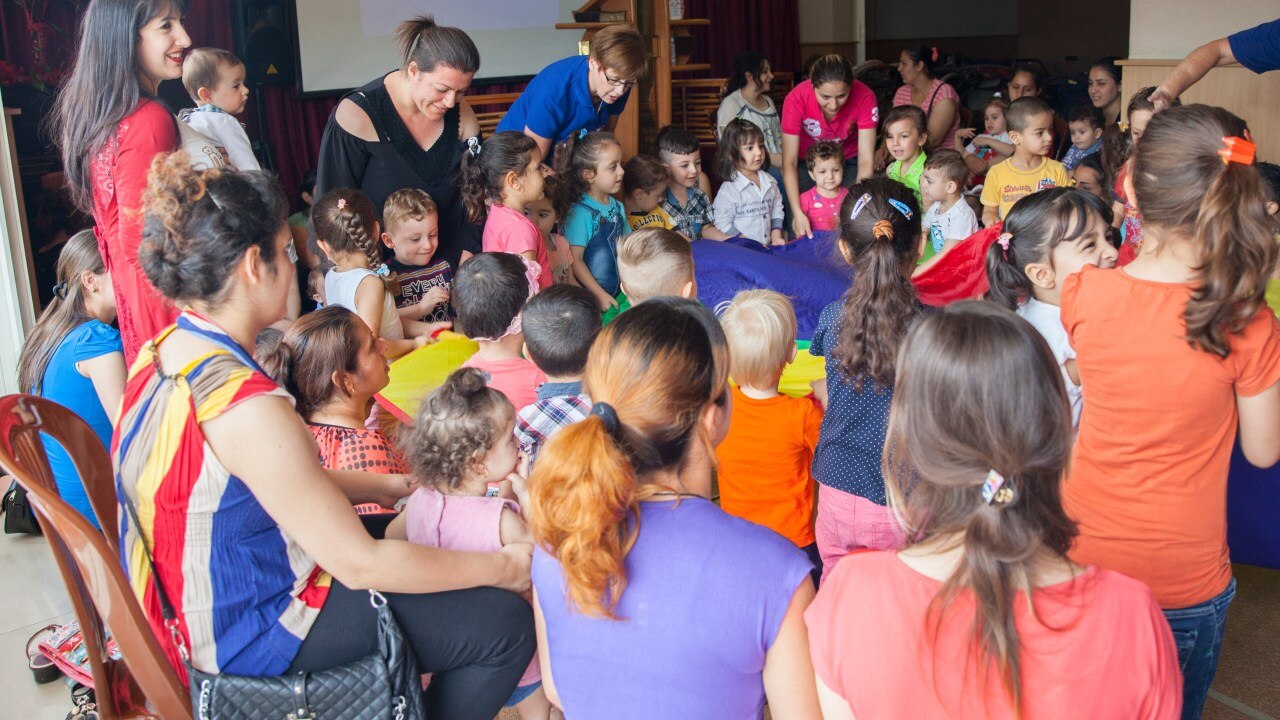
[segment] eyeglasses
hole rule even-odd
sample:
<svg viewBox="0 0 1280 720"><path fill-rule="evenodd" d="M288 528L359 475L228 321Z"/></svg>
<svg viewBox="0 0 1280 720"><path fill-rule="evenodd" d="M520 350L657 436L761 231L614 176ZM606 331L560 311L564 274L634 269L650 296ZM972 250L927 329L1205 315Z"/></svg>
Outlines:
<svg viewBox="0 0 1280 720"><path fill-rule="evenodd" d="M625 89L629 89L638 86L638 81L632 80L625 80L613 77L612 77L605 71L605 79L608 84L613 87L620 87Z"/></svg>

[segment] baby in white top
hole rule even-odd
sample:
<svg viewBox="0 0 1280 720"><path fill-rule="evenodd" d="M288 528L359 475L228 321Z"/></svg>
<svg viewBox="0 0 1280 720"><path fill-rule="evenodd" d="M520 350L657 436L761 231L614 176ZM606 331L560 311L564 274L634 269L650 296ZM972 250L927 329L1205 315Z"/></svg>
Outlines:
<svg viewBox="0 0 1280 720"><path fill-rule="evenodd" d="M183 84L198 107L180 112L180 120L212 143L220 155L225 164L242 171L260 169L259 162L253 152L244 127L235 117L244 111L249 92L245 82L246 67L234 53L215 48L199 48L189 52L183 63ZM183 148L192 142L199 143L201 138L183 132Z"/></svg>

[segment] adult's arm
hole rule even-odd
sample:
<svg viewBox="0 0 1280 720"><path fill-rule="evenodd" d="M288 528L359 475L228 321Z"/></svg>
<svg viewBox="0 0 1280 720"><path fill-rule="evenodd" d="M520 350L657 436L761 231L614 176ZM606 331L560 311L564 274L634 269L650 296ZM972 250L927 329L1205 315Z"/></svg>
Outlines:
<svg viewBox="0 0 1280 720"><path fill-rule="evenodd" d="M127 370L122 351L111 352L78 362L77 367L80 373L90 379L101 405L114 425L117 418L125 385Z"/></svg>
<svg viewBox="0 0 1280 720"><path fill-rule="evenodd" d="M350 99L345 99L340 102L327 122L321 141L317 172L315 195L317 199L330 190L343 187L360 188L368 165L369 154L365 144L379 140L371 119L366 112Z"/></svg>
<svg viewBox="0 0 1280 720"><path fill-rule="evenodd" d="M949 98L935 100L928 115L927 132L927 151L933 151L941 146L956 117L957 109L956 102Z"/></svg>
<svg viewBox="0 0 1280 720"><path fill-rule="evenodd" d="M793 210L793 231L796 238L804 237L811 234L811 227L807 217L803 212L794 212L801 207L797 162L799 147L799 136L785 133L782 136L782 160L781 167L784 189L790 206Z"/></svg>
<svg viewBox="0 0 1280 720"><path fill-rule="evenodd" d="M816 719L821 717L814 681L815 676L812 665L806 627L802 616L816 593L809 576L805 574L793 595L778 632L766 655L763 671L763 684L772 716L779 720L804 719Z"/></svg>
<svg viewBox="0 0 1280 720"><path fill-rule="evenodd" d="M1235 62L1235 57L1227 38L1220 38L1204 44L1194 50L1176 66L1174 70L1157 87L1151 98L1156 107L1157 111L1165 109L1187 89L1203 78L1211 69Z"/></svg>
<svg viewBox="0 0 1280 720"><path fill-rule="evenodd" d="M876 128L859 128L857 137L858 147L857 166L858 170L856 179L860 182L873 176L874 158L876 147Z"/></svg>
<svg viewBox="0 0 1280 720"><path fill-rule="evenodd" d="M552 676L551 655L545 621L540 605L539 597L535 588L532 595L532 603L534 612L536 637L539 650L539 662L544 692L551 703L563 710L563 705L560 699Z"/></svg>
<svg viewBox="0 0 1280 720"><path fill-rule="evenodd" d="M317 562L342 583L354 589L376 588L385 592L426 593L493 585L521 592L529 588L530 553L527 546L515 545L498 553L467 553L430 548L394 540L375 540L365 531L347 498L319 464L313 438L289 404L281 397L262 395L241 402L215 418L200 424L214 454L230 472L241 479L271 518Z"/></svg>

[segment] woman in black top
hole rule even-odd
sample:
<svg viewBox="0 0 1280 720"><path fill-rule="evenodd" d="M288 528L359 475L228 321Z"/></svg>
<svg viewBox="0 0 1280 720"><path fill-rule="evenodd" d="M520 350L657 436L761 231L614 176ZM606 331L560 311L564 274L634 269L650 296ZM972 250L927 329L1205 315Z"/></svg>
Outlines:
<svg viewBox="0 0 1280 720"><path fill-rule="evenodd" d="M480 228L466 223L458 186L459 165L469 139L478 137L479 127L474 112L461 100L480 64L479 53L470 38L461 29L437 26L429 15L402 23L396 33L405 65L345 96L329 119L322 138L317 176L317 197L334 188L349 187L362 191L379 210L391 192L407 187L420 188L432 196L439 210L439 245L435 258L446 260L456 269L462 260L480 250Z"/></svg>

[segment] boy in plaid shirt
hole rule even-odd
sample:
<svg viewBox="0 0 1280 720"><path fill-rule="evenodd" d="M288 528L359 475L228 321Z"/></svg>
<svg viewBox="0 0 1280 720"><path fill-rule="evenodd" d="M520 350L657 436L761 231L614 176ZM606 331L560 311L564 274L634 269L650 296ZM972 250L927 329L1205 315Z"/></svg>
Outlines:
<svg viewBox="0 0 1280 720"><path fill-rule="evenodd" d="M601 328L601 314L594 298L587 290L575 285L557 284L537 294L528 301L521 315L526 355L549 379L537 388L537 400L518 411L515 433L521 449L531 462L535 461L542 446L557 430L587 417L592 404L582 389L582 376L590 348Z"/></svg>

